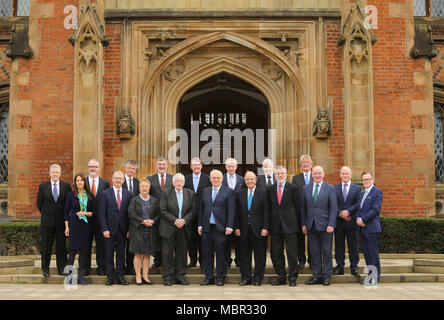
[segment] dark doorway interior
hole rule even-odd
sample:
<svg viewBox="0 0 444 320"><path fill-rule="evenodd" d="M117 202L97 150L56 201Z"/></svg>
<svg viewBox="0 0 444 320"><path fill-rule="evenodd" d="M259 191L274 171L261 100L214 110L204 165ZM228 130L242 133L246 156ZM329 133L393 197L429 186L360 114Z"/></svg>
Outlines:
<svg viewBox="0 0 444 320"><path fill-rule="evenodd" d="M180 102L178 109L178 127L186 130L189 138L188 147L189 164L191 159L191 121L199 121L199 134L206 129L214 129L218 131L221 138L219 144L213 148L220 148L220 164L208 164L203 166L203 172L209 174L212 169L218 169L226 173L223 155L223 148L229 148L229 144L223 145L223 130L228 129L232 130L237 129L243 130L248 128L253 129L255 143L257 134L256 129L265 129L264 154L268 155L268 147L267 130L269 126L269 108L267 100L260 90L246 82L228 73L221 73L199 83L185 93ZM236 172L242 176L248 169L256 173L261 164L257 163L258 158L254 154L254 163L246 164L246 138L242 140L242 159L234 154L234 142L231 138L231 157L235 157L239 164ZM178 164L179 173L188 174L192 171L188 164ZM199 155L201 149L210 141L199 141ZM256 155L256 142L254 148Z"/></svg>

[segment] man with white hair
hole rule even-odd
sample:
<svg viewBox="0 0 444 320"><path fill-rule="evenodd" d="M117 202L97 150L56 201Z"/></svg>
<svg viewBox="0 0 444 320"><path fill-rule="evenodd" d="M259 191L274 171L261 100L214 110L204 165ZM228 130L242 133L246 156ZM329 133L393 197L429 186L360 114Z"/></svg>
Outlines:
<svg viewBox="0 0 444 320"><path fill-rule="evenodd" d="M357 276L359 275L358 270L359 256L358 243L358 228L355 215L358 209L361 187L351 182L352 172L350 168L346 166L341 168L340 173L341 182L335 186L335 190L338 202L339 212L336 224L336 228L334 233L335 241L335 258L337 266L333 270L332 275L344 275L345 255L345 239L347 239L347 244L349 253L350 267L350 271L352 275Z"/></svg>
<svg viewBox="0 0 444 320"><path fill-rule="evenodd" d="M49 277L49 270L54 237L56 240L56 253L57 267L59 275L63 275L65 266L67 265L67 250L65 242L65 227L64 220L65 200L67 195L71 189L69 184L60 180L61 172L61 167L57 164L52 164L49 171L50 180L39 185L37 197L37 207L41 215L41 266L43 275L45 278Z"/></svg>
<svg viewBox="0 0 444 320"><path fill-rule="evenodd" d="M187 268L187 244L192 235L197 230L192 230L192 222L196 213L194 194L192 190L184 188L185 178L182 174L178 173L172 179L173 187L163 193L160 203L161 217L159 225L159 234L161 238L161 248L164 285L171 286L173 277L176 277L176 284L186 285L190 284L184 279Z"/></svg>
<svg viewBox="0 0 444 320"><path fill-rule="evenodd" d="M229 187L236 195L241 189L245 188L244 178L236 173L238 165L237 160L233 158L228 158L225 162L225 167L227 172L223 177L223 185ZM231 257L231 245L233 241L235 245L235 257L234 261L236 266L240 268L240 258L239 241L234 237L234 233L228 237L225 246L225 255L227 267L230 267L233 260Z"/></svg>
<svg viewBox="0 0 444 320"><path fill-rule="evenodd" d="M262 167L264 174L262 175L258 175L257 178L257 187L264 189L266 189L277 182L274 173L274 165L272 160L267 158L263 160Z"/></svg>
<svg viewBox="0 0 444 320"><path fill-rule="evenodd" d="M223 286L227 271L224 249L226 237L232 234L234 225L235 213L235 204L233 191L227 186L222 185L223 174L218 170L213 170L210 174L210 178L212 186L208 187L203 190L198 224L198 231L202 238L202 251L206 280L200 283L202 285L210 285L215 283L214 274L214 252L216 252L217 273L216 278L218 286Z"/></svg>

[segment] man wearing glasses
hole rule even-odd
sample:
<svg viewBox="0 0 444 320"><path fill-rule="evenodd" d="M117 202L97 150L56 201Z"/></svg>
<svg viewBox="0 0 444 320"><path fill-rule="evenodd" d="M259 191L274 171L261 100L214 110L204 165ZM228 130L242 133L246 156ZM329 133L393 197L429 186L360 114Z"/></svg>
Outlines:
<svg viewBox="0 0 444 320"><path fill-rule="evenodd" d="M380 277L380 263L378 245L378 237L382 230L380 219L380 211L383 199L383 194L381 190L374 185L374 176L369 172L362 172L361 177L365 190L360 194L358 210L356 215L357 219L357 223L360 228L359 232L361 245L363 249L365 261L367 266L375 266L377 269L377 279L373 276L371 280L373 285L376 285ZM369 275L371 274L371 270L369 268ZM362 280L360 284L365 284Z"/></svg>

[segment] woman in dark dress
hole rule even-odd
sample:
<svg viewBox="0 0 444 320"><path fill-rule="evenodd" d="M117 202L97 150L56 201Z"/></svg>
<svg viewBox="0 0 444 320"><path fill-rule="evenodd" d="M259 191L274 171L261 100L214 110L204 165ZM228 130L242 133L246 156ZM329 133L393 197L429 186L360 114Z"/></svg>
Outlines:
<svg viewBox="0 0 444 320"><path fill-rule="evenodd" d="M135 254L134 259L134 267L136 274L136 284L140 285L145 284L149 285L151 282L148 277L148 272L150 265L150 257L152 253L152 249L156 246L155 240L157 237L153 236L155 229L151 227L157 224L160 218L159 211L159 202L153 197L149 197L150 183L147 179L144 179L139 182L140 195L134 197L129 204L128 213L130 222L129 229L129 238L131 239L129 247L129 251ZM142 269L142 277L141 274L141 267Z"/></svg>
<svg viewBox="0 0 444 320"><path fill-rule="evenodd" d="M92 237L92 232L91 217L95 214L93 211L93 198L85 178L82 174L76 174L74 178L73 190L68 193L65 205L65 234L69 239L69 252L68 265L73 265L77 251L79 254L79 264L78 283L84 285L88 284L83 277L85 273L86 263L88 251L91 245Z"/></svg>

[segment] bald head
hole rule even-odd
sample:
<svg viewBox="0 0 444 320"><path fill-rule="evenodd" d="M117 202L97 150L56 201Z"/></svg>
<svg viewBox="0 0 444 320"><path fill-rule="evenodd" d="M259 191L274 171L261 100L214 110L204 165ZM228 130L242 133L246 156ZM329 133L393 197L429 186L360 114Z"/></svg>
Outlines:
<svg viewBox="0 0 444 320"><path fill-rule="evenodd" d="M343 183L347 183L351 180L352 176L352 172L350 168L347 166L343 166L340 171L340 176L341 180Z"/></svg>
<svg viewBox="0 0 444 320"><path fill-rule="evenodd" d="M218 188L222 183L223 179L223 175L221 171L217 170L212 170L210 174L210 180L213 187L217 187Z"/></svg>
<svg viewBox="0 0 444 320"><path fill-rule="evenodd" d="M313 179L315 183L319 183L323 181L325 175L324 170L321 166L316 166L312 169L312 173Z"/></svg>

